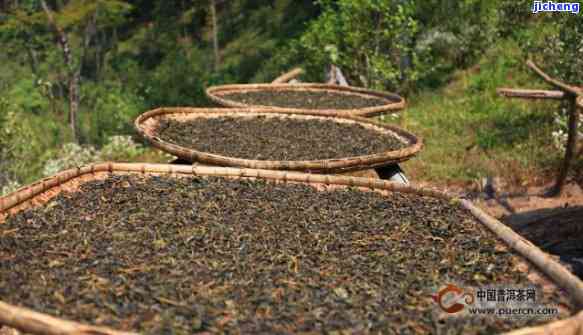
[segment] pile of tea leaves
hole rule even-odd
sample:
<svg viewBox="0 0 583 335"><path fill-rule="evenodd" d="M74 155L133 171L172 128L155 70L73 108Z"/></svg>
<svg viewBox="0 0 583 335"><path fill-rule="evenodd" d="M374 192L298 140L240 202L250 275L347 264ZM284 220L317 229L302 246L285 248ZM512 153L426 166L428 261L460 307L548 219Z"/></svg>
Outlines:
<svg viewBox="0 0 583 335"><path fill-rule="evenodd" d="M0 226L0 296L3 301L72 320L153 334L189 334L206 331L221 333L373 333L428 334L443 331L435 313L437 307L430 297L440 287L451 281L476 286L498 283L529 285L525 274L513 270L513 255L496 248L491 235L457 204L443 200L404 194L383 195L349 188L321 191L306 185L217 178L113 175L105 179L86 182L76 193L62 193L43 206L11 215ZM473 317L447 326L447 334L493 333L549 321L542 319L514 319L510 321L488 317ZM560 301L556 295L547 295L541 303Z"/></svg>
<svg viewBox="0 0 583 335"><path fill-rule="evenodd" d="M331 91L278 90L253 90L251 91L245 91L221 93L222 98L253 106L266 106L288 108L311 109L333 109L340 110L370 108L388 104L386 100L372 96L368 97L355 94L338 93Z"/></svg>
<svg viewBox="0 0 583 335"><path fill-rule="evenodd" d="M357 123L344 123L321 119L300 119L284 117L269 117L261 116L243 117L221 116L180 121L165 118L160 120L156 132L160 138L172 143L195 150L237 158L260 160L315 160L341 158L381 153L401 149L406 145L393 135L367 128Z"/></svg>

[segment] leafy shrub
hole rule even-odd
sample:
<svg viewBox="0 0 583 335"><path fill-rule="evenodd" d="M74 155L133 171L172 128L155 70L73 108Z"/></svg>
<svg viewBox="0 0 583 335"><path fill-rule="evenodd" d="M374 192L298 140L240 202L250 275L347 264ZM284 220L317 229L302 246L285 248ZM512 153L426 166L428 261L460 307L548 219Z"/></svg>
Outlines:
<svg viewBox="0 0 583 335"><path fill-rule="evenodd" d="M49 110L49 105L48 100L44 98L34 79L32 78L23 79L19 81L8 91L7 95L13 104L18 106L25 111L37 114L41 114L45 111Z"/></svg>
<svg viewBox="0 0 583 335"><path fill-rule="evenodd" d="M563 13L554 13L551 15L547 15L542 18L546 28L541 33L542 37L533 43L529 45L527 50L544 70L552 76L573 85L579 86L583 86L583 57L580 56L583 54L583 16ZM568 114L564 108L556 115L555 120L556 129L553 133L553 139L557 148L563 149L566 147ZM580 121L578 125L579 136L583 136L583 121Z"/></svg>
<svg viewBox="0 0 583 335"><path fill-rule="evenodd" d="M322 14L310 24L306 32L300 39L297 47L301 48L300 52L314 65L323 71L327 64L333 63L341 67L349 79L351 83L370 87L395 89L405 82L416 79L416 72L407 64L412 52L410 47L412 38L418 29L416 21L413 17L414 7L409 3L399 3L394 1L342 0L337 1L323 0L318 2L322 8Z"/></svg>
<svg viewBox="0 0 583 335"><path fill-rule="evenodd" d="M556 130L552 132L553 142L556 148L560 150L565 150L568 136L568 118L567 111L564 107L560 113L556 114L554 122L555 124ZM578 138L583 138L583 119L580 118L578 125Z"/></svg>
<svg viewBox="0 0 583 335"><path fill-rule="evenodd" d="M131 160L136 157L142 155L144 152L144 148L140 145L133 141L130 136L110 136L108 141L101 149L98 154L101 159L110 161Z"/></svg>
<svg viewBox="0 0 583 335"><path fill-rule="evenodd" d="M57 123L43 115L35 115L23 110L22 108L5 100L4 103L0 103L0 113L2 116L2 123L0 126L0 179L11 180L21 183L29 182L37 178L42 170L43 159L50 153L51 149L57 142L61 140L62 129Z"/></svg>
<svg viewBox="0 0 583 335"><path fill-rule="evenodd" d="M0 189L0 196L4 196L15 191L21 187L22 185L16 181L12 180L7 180L9 181L5 182Z"/></svg>
<svg viewBox="0 0 583 335"><path fill-rule="evenodd" d="M533 0L501 0L498 7L499 19L499 31L502 37L513 36L514 38L521 39L527 27L534 21L536 21L537 16L532 14L532 10ZM536 32L535 28L534 32Z"/></svg>
<svg viewBox="0 0 583 335"><path fill-rule="evenodd" d="M293 59L304 59L310 72L313 68L320 74L328 64L333 63L341 67L353 85L401 91L415 88L418 84L432 86L443 84L455 69L471 65L477 56L498 37L499 23L500 19L499 6L509 0L469 0L461 1L425 0L421 1L357 0L320 0L322 14L315 20L311 22L307 30L296 43L290 43Z"/></svg>
<svg viewBox="0 0 583 335"><path fill-rule="evenodd" d="M538 31L540 37L527 45L527 51L550 75L570 83L575 84L583 85L583 57L581 57L583 50L583 16L564 13L553 13L541 17L541 30Z"/></svg>
<svg viewBox="0 0 583 335"><path fill-rule="evenodd" d="M139 94L145 98L148 103L146 107L175 106L205 106L208 102L204 93L204 88L207 82L211 81L210 73L211 63L207 55L196 49L192 49L187 53L183 50L176 50L169 53L164 57L162 61L154 70L150 71L146 70L139 86Z"/></svg>
<svg viewBox="0 0 583 335"><path fill-rule="evenodd" d="M128 134L133 132L133 120L145 110L143 98L124 88L117 84L113 84L99 85L91 83L87 83L84 87L83 105L88 106L81 116L84 120L84 133L86 136L86 142L98 145L104 144L110 136L118 134Z"/></svg>
<svg viewBox="0 0 583 335"><path fill-rule="evenodd" d="M50 176L63 170L78 167L100 161L130 161L144 152L144 148L132 140L130 136L113 136L108 138L106 144L99 150L90 145L81 146L75 143L68 143L64 144L60 151L51 159L46 162L43 169L43 176Z"/></svg>
<svg viewBox="0 0 583 335"><path fill-rule="evenodd" d="M44 166L43 171L43 176L50 176L56 173L70 168L79 167L87 164L96 160L98 156L96 150L90 146L81 146L75 143L66 143L58 153L56 158L47 161Z"/></svg>

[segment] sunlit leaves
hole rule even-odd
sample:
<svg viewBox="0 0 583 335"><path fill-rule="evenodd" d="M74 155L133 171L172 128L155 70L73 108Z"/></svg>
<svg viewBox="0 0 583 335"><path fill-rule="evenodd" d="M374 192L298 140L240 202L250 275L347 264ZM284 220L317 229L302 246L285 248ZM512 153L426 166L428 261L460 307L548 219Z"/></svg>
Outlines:
<svg viewBox="0 0 583 335"><path fill-rule="evenodd" d="M397 87L410 69L401 66L402 59L409 56L410 52L409 47L411 38L416 32L418 26L413 17L413 6L409 3L400 3L380 0L374 1L349 1L345 0L335 1L322 0L318 2L322 7L323 12L317 20L313 21L307 31L300 40L301 45L312 60L323 65L327 63L335 63L343 69L355 85L360 85L385 88L393 88Z"/></svg>

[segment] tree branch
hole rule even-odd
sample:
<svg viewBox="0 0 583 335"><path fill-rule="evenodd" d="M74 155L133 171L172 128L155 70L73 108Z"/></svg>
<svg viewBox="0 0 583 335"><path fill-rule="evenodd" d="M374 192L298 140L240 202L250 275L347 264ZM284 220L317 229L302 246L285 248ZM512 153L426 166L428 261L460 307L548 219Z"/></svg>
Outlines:
<svg viewBox="0 0 583 335"><path fill-rule="evenodd" d="M552 85L568 94L573 95L578 95L583 94L583 92L577 88L564 83L551 77L540 69L535 63L530 60L527 61L527 66L547 82Z"/></svg>
<svg viewBox="0 0 583 335"><path fill-rule="evenodd" d="M272 84L277 84L284 83L288 82L293 79L304 73L304 70L301 68L295 68L279 76L272 81Z"/></svg>
<svg viewBox="0 0 583 335"><path fill-rule="evenodd" d="M46 14L49 23L55 31L57 35L58 40L62 48L66 66L67 66L70 72L74 71L73 59L72 58L68 38L66 34L58 25L55 20L51 10L48 7L45 0L39 0Z"/></svg>

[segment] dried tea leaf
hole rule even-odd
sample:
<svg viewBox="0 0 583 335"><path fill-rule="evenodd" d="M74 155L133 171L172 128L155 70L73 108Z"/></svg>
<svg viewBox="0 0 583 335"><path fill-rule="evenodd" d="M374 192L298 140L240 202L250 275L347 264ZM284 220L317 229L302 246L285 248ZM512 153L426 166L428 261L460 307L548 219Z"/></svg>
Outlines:
<svg viewBox="0 0 583 335"><path fill-rule="evenodd" d="M340 158L380 153L404 148L404 143L391 134L370 129L356 123L342 123L324 119L309 120L279 117L275 118L257 117L224 117L203 118L181 121L170 119L161 119L156 130L158 137L175 144L201 151L238 158L260 160L312 160ZM335 140L342 137L342 141Z"/></svg>
<svg viewBox="0 0 583 335"><path fill-rule="evenodd" d="M219 178L112 175L104 180L95 180L82 185L79 192L59 194L50 204L11 215L0 226L0 297L5 301L71 320L152 334L168 333L187 334L198 332L225 333L439 333L442 329L434 318L436 306L430 297L436 287L451 281L475 286L495 282L510 285L531 285L525 273L517 270L513 254L499 250L489 231L475 221L468 212L443 200L409 194L392 193L386 196L353 188L319 191L310 186L297 184L278 184L257 180L235 180ZM446 327L450 334L502 332L547 321L542 319L521 319L505 320L487 317L466 319ZM540 303L562 304L564 298L548 292Z"/></svg>
<svg viewBox="0 0 583 335"><path fill-rule="evenodd" d="M311 109L334 109L338 110L347 109L359 109L384 105L388 102L384 100L373 97L366 97L354 94L343 94L330 91L315 91L279 90L275 91L271 90L250 90L243 92L230 92L226 94L222 94L222 97L250 105L257 105L279 107Z"/></svg>

